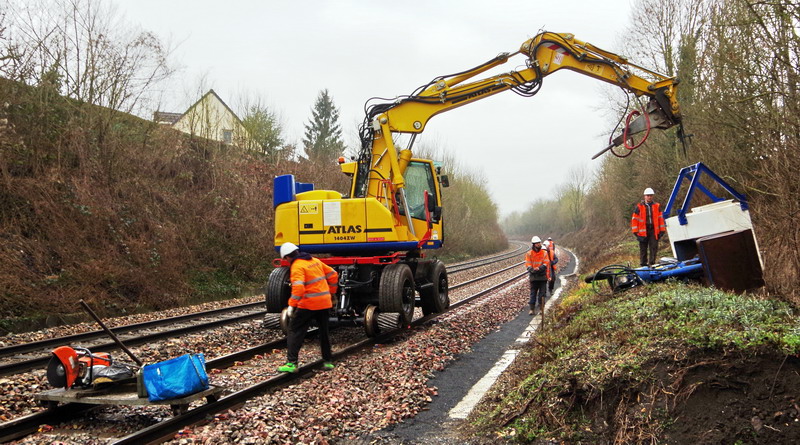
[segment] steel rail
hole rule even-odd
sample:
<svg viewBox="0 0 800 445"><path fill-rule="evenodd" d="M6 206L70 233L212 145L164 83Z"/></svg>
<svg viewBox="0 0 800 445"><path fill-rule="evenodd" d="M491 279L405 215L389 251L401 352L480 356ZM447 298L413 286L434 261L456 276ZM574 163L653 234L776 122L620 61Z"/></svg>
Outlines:
<svg viewBox="0 0 800 445"><path fill-rule="evenodd" d="M253 308L263 305L262 301L173 317L111 328L112 332L117 334L157 327ZM91 340L102 337L106 335L104 331L100 330L9 346L0 348L0 358L18 354ZM231 324L264 315L267 311L259 311L238 317L232 317L142 336L125 339L125 344L136 345L173 336L212 328L225 324ZM0 365L0 376L11 375L40 367L46 364L50 360L50 355ZM453 271L453 273L482 266L494 261L505 259L518 255L518 250L471 262L471 266ZM110 352L119 349L118 345L114 343L106 343L98 345L94 345L90 348L97 352ZM471 283L491 275L491 274L465 282ZM462 283L450 286L450 290L461 287ZM458 266L465 266L465 262Z"/></svg>
<svg viewBox="0 0 800 445"><path fill-rule="evenodd" d="M258 311L251 313L207 322L140 336L124 339L125 344L130 345L139 345L153 341L193 332L211 329L219 326L236 323L263 316L267 311ZM50 359L50 355L1 365L0 366L0 376L14 374L46 365ZM119 349L119 345L113 342L96 345L92 345L90 349L95 352L111 352Z"/></svg>
<svg viewBox="0 0 800 445"><path fill-rule="evenodd" d="M0 443L20 438L38 431L40 425L57 423L77 417L90 410L98 407L98 405L68 403L53 407L0 424ZM202 421L214 407L219 407L221 412L244 402L236 402L241 398L252 398L280 385L284 381L292 381L295 377L306 374L321 364L321 360L301 367L297 375L278 376L233 394L216 402L198 407L178 418L183 418L193 413ZM248 360L258 354L286 346L286 337L210 360L206 364L209 369L225 368L239 362ZM112 331L125 332L210 316L257 306L264 302L256 302L242 305L208 311L112 328ZM182 333L205 329L212 325L233 323L231 317L206 324L191 326L149 335L136 339L126 339L127 344L137 344ZM340 358L367 346L387 340L401 332L399 328L345 347L333 355ZM426 322L481 296L522 276L522 274L511 279L452 304L448 310L415 320L410 324L415 326ZM465 282L450 286L450 291L501 273L521 264L521 262ZM93 337L82 337L92 332L37 342L38 346L30 350L47 347L47 342L60 345L67 339L81 338L88 339ZM28 369L34 368L50 359L48 358L31 360L26 363ZM117 349L115 342L92 347L99 351ZM264 311L260 311L233 319L263 315ZM515 253L508 253L487 259L510 257ZM186 420L177 421L178 429L186 424ZM308 335L313 335L315 329L311 329ZM120 443L138 443L134 435L133 442ZM471 263L473 264L488 260L484 259ZM13 367L6 366L6 372ZM165 424L163 428L173 428ZM159 439L169 438L169 434ZM0 350L8 350L9 346ZM0 373L4 369L0 365Z"/></svg>
<svg viewBox="0 0 800 445"><path fill-rule="evenodd" d="M259 301L225 308L221 308L200 312L144 322L120 326L111 328L111 331L118 334L152 328L199 318L204 318L230 312L235 312L240 310L244 310L263 305L264 301ZM17 354L55 347L75 342L91 340L96 338L105 337L107 334L102 330L96 330L82 333L8 346L0 347L0 358L6 357Z"/></svg>
<svg viewBox="0 0 800 445"><path fill-rule="evenodd" d="M528 246L520 244L517 249L512 251L490 257L453 265L448 265L447 270L448 274L451 274L460 272L485 265L491 264L494 261L501 261L506 259L515 257L526 250ZM467 267L461 267L463 266L469 266Z"/></svg>
<svg viewBox="0 0 800 445"><path fill-rule="evenodd" d="M216 401L202 405L187 412L128 435L114 442L115 445L150 443L159 443L170 439L183 427L205 421L215 414L220 413L241 405L249 400L295 380L322 366L323 360L319 359L300 367L296 373L286 373L275 376L226 396ZM483 290L452 305L447 310L412 321L411 326L420 326L444 314L462 306L484 295L519 279L528 273L524 272L507 280ZM397 328L356 343L333 353L334 358L339 359L352 354L368 346L384 342L403 332L403 328Z"/></svg>
<svg viewBox="0 0 800 445"><path fill-rule="evenodd" d="M127 436L117 443L140 443L157 441L168 438L185 425L202 421L209 415L229 409L297 377L307 374L322 364L321 359L298 368L298 374L279 375L213 402L195 408L186 413ZM40 412L27 415L0 425L0 443L20 438L33 433L43 424L53 424L76 417L89 410L100 406L76 403L67 403ZM224 368L239 362L251 359L256 355L286 346L286 337L210 360L206 364L208 369ZM491 291L522 277L524 273L454 303L444 312L429 315L412 321L411 325L416 326L424 323L465 304ZM334 357L341 358L369 345L385 341L404 331L399 328L361 341L335 352ZM469 281L452 286L451 289L465 286L505 271L520 264L516 264ZM166 436L162 431L170 431ZM161 436L155 439L150 438L154 436ZM309 335L315 332L311 329Z"/></svg>

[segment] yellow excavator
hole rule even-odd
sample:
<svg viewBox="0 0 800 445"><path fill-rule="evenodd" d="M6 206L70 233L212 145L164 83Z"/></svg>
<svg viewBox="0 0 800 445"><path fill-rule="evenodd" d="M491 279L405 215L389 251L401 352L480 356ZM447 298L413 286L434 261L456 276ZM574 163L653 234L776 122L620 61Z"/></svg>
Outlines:
<svg viewBox="0 0 800 445"><path fill-rule="evenodd" d="M341 171L351 177L351 187L345 195L336 191L314 189L312 184L296 182L292 175L277 176L274 182L275 229L274 244L277 251L284 242L292 242L305 252L330 255L321 259L339 272L340 286L331 315L339 321L363 325L368 335L410 324L417 303L425 315L444 311L449 305L447 270L440 260L427 256L425 250L441 248L444 240L441 188L448 185L447 177L441 174L441 166L431 160L414 158L411 150L416 135L424 131L430 117L508 90L524 96L533 96L539 91L544 77L563 69L571 70L620 87L634 95L636 103L644 96L650 100L629 114L619 135L609 137L609 144L593 158L609 150L623 157L642 143L652 128L665 129L679 125L678 135L682 140L681 115L676 97L678 80L630 63L626 58L598 48L567 33L543 32L526 41L514 54L503 53L482 65L454 74L437 77L408 95L390 102L370 105L360 129L361 152L353 162L340 162ZM266 290L267 316L265 326L286 329L288 321L285 312L290 293L288 262L276 260L276 268L270 275ZM516 58L524 57L525 68L467 82L476 76ZM406 133L411 135L406 148L395 146L396 136ZM638 134L639 143L633 143L633 136Z"/></svg>

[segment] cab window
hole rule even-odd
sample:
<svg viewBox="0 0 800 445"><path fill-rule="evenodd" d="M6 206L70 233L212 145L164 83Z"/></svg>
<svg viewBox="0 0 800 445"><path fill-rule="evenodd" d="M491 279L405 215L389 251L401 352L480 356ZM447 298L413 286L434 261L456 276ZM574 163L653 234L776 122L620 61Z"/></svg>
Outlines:
<svg viewBox="0 0 800 445"><path fill-rule="evenodd" d="M433 205L437 205L436 200L434 180L430 165L426 163L415 161L411 161L404 174L405 184L405 192L408 205L410 212L412 218L425 219L426 215L424 206L425 202L424 193L426 190L429 194L429 201Z"/></svg>

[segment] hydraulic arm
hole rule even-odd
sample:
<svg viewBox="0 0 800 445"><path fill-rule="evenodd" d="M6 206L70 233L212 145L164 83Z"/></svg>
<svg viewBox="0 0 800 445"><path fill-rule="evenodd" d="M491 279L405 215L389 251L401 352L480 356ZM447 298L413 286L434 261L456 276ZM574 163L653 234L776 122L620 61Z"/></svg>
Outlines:
<svg viewBox="0 0 800 445"><path fill-rule="evenodd" d="M503 53L483 64L463 72L436 78L410 95L391 103L373 105L369 108L361 130L362 147L357 174L352 184L352 196L376 196L381 180L390 177L395 188L404 188L404 159L412 157L410 152L398 151L393 142L392 133L421 133L432 116L510 89L521 96L533 96L539 91L544 77L562 69L568 69L620 87L638 96L645 96L650 99L644 111L627 122L623 133L612 140L606 148L595 156L622 144L633 135L654 128L665 129L681 123L680 109L676 97L678 80L630 63L625 58L576 39L572 34L544 32L524 42L519 50L513 54ZM505 63L519 55L525 57L526 69L499 74L469 83L464 82L479 74ZM650 78L646 79L634 74L634 70Z"/></svg>

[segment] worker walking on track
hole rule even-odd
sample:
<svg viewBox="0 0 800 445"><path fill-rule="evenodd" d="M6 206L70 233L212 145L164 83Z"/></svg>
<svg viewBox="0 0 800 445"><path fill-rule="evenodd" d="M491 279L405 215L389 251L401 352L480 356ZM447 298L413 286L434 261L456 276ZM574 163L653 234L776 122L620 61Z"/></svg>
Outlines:
<svg viewBox="0 0 800 445"><path fill-rule="evenodd" d="M322 357L324 362L323 369L330 370L334 368L328 328L329 318L329 310L332 306L332 294L336 293L338 282L338 274L334 269L307 253L299 251L298 246L288 242L281 245L280 250L281 257L290 262L291 295L287 312L290 320L289 325L289 334L287 338L287 363L277 369L282 372L297 372L299 352L312 319L317 322Z"/></svg>
<svg viewBox="0 0 800 445"><path fill-rule="evenodd" d="M658 240L666 230L665 222L660 207L659 203L654 202L654 189L647 187L643 193L643 200L637 204L632 215L631 222L631 228L632 232L636 237L639 243L640 253L640 266L646 266L655 264L658 247Z"/></svg>
<svg viewBox="0 0 800 445"><path fill-rule="evenodd" d="M541 306L542 312L544 309L544 301L546 292L546 288L550 275L550 263L546 249L542 248L541 239L537 236L533 236L531 240L532 245L531 249L526 253L525 260L526 268L529 274L530 288L529 315L534 315L536 312L537 304Z"/></svg>
<svg viewBox="0 0 800 445"><path fill-rule="evenodd" d="M548 279L548 296L552 297L556 278L558 269L557 262L558 264L558 259L555 248L555 244L551 237L548 237L542 244L543 248L548 252L548 258L550 262L550 275Z"/></svg>

